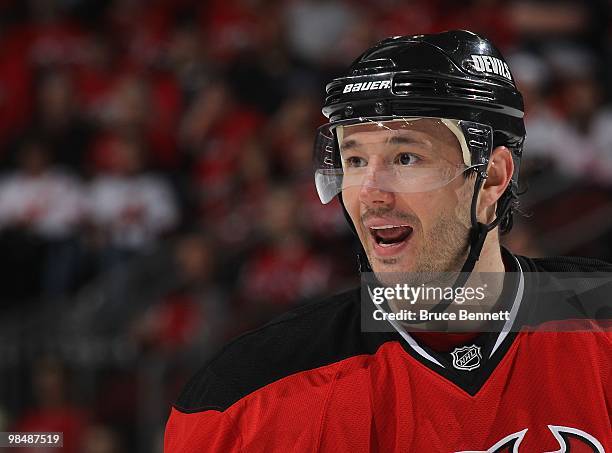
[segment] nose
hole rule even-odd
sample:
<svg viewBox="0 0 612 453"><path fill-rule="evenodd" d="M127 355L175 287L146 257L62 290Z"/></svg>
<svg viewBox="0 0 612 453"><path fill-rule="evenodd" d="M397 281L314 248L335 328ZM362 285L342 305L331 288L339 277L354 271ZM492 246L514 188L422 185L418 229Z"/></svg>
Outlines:
<svg viewBox="0 0 612 453"><path fill-rule="evenodd" d="M370 162L370 164L359 191L359 198L362 203L368 205L375 205L379 207L385 205L393 203L395 197L393 192L383 189L382 186L381 175L382 165L376 162Z"/></svg>

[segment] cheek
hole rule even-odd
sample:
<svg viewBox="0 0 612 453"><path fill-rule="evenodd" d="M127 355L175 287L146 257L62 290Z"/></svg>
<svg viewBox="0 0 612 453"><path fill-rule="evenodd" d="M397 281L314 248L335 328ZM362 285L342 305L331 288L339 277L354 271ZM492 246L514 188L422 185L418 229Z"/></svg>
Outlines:
<svg viewBox="0 0 612 453"><path fill-rule="evenodd" d="M350 187L342 190L342 201L346 210L350 217L355 228L360 241L364 248L367 248L368 238L368 232L363 230L363 227L360 220L361 216L361 204L359 195L360 191L360 187Z"/></svg>
<svg viewBox="0 0 612 453"><path fill-rule="evenodd" d="M350 187L342 190L342 201L353 222L356 226L360 217L360 212L359 187Z"/></svg>
<svg viewBox="0 0 612 453"><path fill-rule="evenodd" d="M433 191L420 193L406 194L401 197L401 204L409 208L419 220L425 236L433 227L438 228L440 223L454 223L458 222L465 223L465 205L469 206L469 200L466 200L462 189L447 187Z"/></svg>
<svg viewBox="0 0 612 453"><path fill-rule="evenodd" d="M401 203L398 207L400 211L402 206L406 207L406 211L412 212L418 220L422 229L426 232L429 227L441 214L443 207L443 198L438 190L432 192L428 192L405 194L401 196Z"/></svg>
<svg viewBox="0 0 612 453"><path fill-rule="evenodd" d="M455 189L453 196L454 207L453 212L454 216L465 228L470 229L471 225L470 211L473 192L473 184L467 182L460 187Z"/></svg>

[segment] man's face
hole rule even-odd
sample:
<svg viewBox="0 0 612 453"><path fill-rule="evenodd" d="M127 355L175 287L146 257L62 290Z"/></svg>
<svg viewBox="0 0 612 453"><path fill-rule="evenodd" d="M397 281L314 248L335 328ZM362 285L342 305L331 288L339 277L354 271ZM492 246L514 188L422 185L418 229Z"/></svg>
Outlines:
<svg viewBox="0 0 612 453"><path fill-rule="evenodd" d="M339 138L344 171L343 202L352 220L375 273L383 282L385 273L426 272L424 273L458 271L467 254L470 223L469 209L474 182L472 178L465 179L461 174L464 166L461 148L457 137L440 120L430 119L413 120L408 127L380 127L375 124L363 124L344 127Z"/></svg>

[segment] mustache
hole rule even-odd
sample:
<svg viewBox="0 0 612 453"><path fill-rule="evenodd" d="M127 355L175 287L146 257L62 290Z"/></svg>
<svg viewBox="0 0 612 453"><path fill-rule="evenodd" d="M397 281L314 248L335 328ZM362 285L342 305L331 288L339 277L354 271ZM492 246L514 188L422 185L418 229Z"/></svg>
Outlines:
<svg viewBox="0 0 612 453"><path fill-rule="evenodd" d="M361 223L365 222L371 218L380 218L380 217L391 220L396 220L405 222L414 225L420 223L418 218L414 214L403 211L398 211L388 207L381 207L379 208L371 209L367 209L360 217Z"/></svg>

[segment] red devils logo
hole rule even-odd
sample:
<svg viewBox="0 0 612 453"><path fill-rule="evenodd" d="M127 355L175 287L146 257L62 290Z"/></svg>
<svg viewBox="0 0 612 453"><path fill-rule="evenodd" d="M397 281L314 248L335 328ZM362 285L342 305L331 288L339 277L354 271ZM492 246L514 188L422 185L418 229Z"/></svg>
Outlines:
<svg viewBox="0 0 612 453"><path fill-rule="evenodd" d="M601 443L593 436L581 430L574 428L561 426L549 425L547 426L559 444L560 449L552 452L541 452L545 453L605 453L605 450ZM484 451L480 450L478 451L474 450L457 452L455 453L522 453L519 447L529 429L527 429L511 434L502 439L491 447Z"/></svg>

